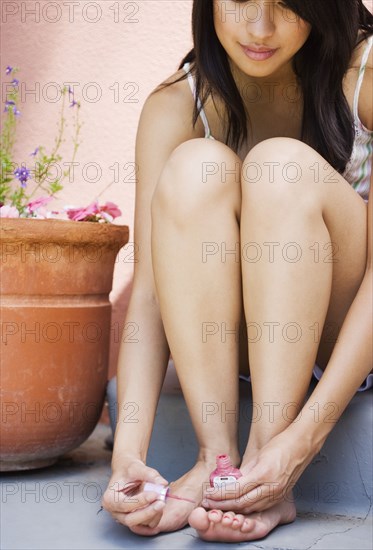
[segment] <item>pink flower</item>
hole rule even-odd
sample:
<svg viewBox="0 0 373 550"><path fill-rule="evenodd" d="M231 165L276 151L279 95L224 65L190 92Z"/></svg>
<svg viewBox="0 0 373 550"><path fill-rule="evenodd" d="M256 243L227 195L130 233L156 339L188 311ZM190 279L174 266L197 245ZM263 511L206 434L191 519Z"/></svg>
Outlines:
<svg viewBox="0 0 373 550"><path fill-rule="evenodd" d="M108 214L114 219L122 215L121 211L116 204L112 203L113 202L108 201L105 205L100 207L100 211L102 212L106 212Z"/></svg>
<svg viewBox="0 0 373 550"><path fill-rule="evenodd" d="M32 201L27 204L27 208L29 213L33 213L41 207L42 207L46 206L52 199L52 197L41 197Z"/></svg>
<svg viewBox="0 0 373 550"><path fill-rule="evenodd" d="M15 206L4 205L0 207L0 217L3 218L19 218L20 215L18 210Z"/></svg>
<svg viewBox="0 0 373 550"><path fill-rule="evenodd" d="M89 218L93 218L92 221L96 221L96 216L99 212L99 207L97 201L84 208L68 208L67 211L68 218L74 221L89 221Z"/></svg>
<svg viewBox="0 0 373 550"><path fill-rule="evenodd" d="M96 200L95 202L84 208L69 208L65 209L70 220L77 221L110 222L114 219L122 214L121 210L117 206L117 205L111 202L106 202L106 204L100 207Z"/></svg>

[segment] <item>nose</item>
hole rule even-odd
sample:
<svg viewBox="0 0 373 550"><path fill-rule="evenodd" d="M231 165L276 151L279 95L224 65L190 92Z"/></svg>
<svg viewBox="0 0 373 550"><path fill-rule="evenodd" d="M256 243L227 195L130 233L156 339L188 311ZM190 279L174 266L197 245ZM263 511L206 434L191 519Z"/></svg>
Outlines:
<svg viewBox="0 0 373 550"><path fill-rule="evenodd" d="M261 2L255 1L247 4L243 14L246 21L247 31L253 40L255 42L259 43L272 36L275 30L273 6L270 2Z"/></svg>

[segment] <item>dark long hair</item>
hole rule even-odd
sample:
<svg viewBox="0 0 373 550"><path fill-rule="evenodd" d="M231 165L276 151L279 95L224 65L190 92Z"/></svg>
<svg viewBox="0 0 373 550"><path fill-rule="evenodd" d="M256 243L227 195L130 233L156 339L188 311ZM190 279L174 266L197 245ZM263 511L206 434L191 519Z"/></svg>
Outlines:
<svg viewBox="0 0 373 550"><path fill-rule="evenodd" d="M342 88L343 78L348 68L353 51L357 44L373 33L373 16L360 0L285 0L288 7L296 14L310 24L312 28L309 38L293 58L293 68L301 86L304 102L302 129L302 140L319 152L337 171L343 172L352 152L354 137L353 118ZM247 128L246 123L248 116L243 100L233 78L226 53L219 41L215 31L213 15L213 0L194 0L192 14L192 31L194 47L181 61L179 69L187 62L191 62L191 69L195 77L197 98L200 98L202 108L209 95L218 95L224 102L227 114L227 127L225 142L237 152L242 143L247 139ZM196 98L193 115L193 126L195 126L200 112ZM155 91L186 78L186 73L176 80L161 85Z"/></svg>

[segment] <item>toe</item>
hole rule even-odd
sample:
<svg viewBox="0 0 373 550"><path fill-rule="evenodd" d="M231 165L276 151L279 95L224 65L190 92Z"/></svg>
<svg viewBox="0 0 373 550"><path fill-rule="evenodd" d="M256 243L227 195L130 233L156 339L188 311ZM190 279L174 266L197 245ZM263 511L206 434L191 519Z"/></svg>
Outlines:
<svg viewBox="0 0 373 550"><path fill-rule="evenodd" d="M241 514L236 514L232 522L232 529L236 530L240 530L242 526L245 519L245 518L246 517Z"/></svg>
<svg viewBox="0 0 373 550"><path fill-rule="evenodd" d="M222 519L222 524L225 526L231 526L233 521L235 517L235 513L233 512L225 512Z"/></svg>
<svg viewBox="0 0 373 550"><path fill-rule="evenodd" d="M201 507L196 507L191 513L188 518L189 525L198 531L205 531L209 528L210 524L210 520L207 513L205 509Z"/></svg>
<svg viewBox="0 0 373 550"><path fill-rule="evenodd" d="M254 530L256 522L255 521L255 520L249 517L244 517L244 520L241 527L241 531L244 533L249 533L249 532Z"/></svg>
<svg viewBox="0 0 373 550"><path fill-rule="evenodd" d="M221 522L223 517L223 512L220 510L211 510L207 512L208 519L212 522L216 524Z"/></svg>

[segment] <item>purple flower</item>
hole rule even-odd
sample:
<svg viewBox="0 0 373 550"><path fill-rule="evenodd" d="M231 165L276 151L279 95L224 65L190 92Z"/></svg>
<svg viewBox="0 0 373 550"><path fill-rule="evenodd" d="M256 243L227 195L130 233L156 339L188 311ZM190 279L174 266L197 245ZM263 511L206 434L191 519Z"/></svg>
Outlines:
<svg viewBox="0 0 373 550"><path fill-rule="evenodd" d="M8 112L8 111L10 107L12 108L15 115L21 114L20 113L17 109L14 101L8 100L5 103L4 112Z"/></svg>
<svg viewBox="0 0 373 550"><path fill-rule="evenodd" d="M76 104L79 108L80 106L79 102L76 102L73 98L73 100L69 107L74 107Z"/></svg>
<svg viewBox="0 0 373 550"><path fill-rule="evenodd" d="M21 182L21 186L24 187L26 187L26 183L30 176L30 170L29 170L24 166L17 168L14 172L14 174L19 181Z"/></svg>
<svg viewBox="0 0 373 550"><path fill-rule="evenodd" d="M13 111L15 116L19 116L21 114L20 112L16 107L15 105L13 108Z"/></svg>
<svg viewBox="0 0 373 550"><path fill-rule="evenodd" d="M71 95L73 95L73 90L69 84L68 89L68 93Z"/></svg>
<svg viewBox="0 0 373 550"><path fill-rule="evenodd" d="M29 155L32 156L36 156L39 150L39 147L38 147Z"/></svg>
<svg viewBox="0 0 373 550"><path fill-rule="evenodd" d="M7 66L6 69L6 75L7 75L11 73L13 69L13 67L9 66Z"/></svg>
<svg viewBox="0 0 373 550"><path fill-rule="evenodd" d="M17 86L19 85L19 80L15 78L11 81L11 83L12 85Z"/></svg>

